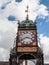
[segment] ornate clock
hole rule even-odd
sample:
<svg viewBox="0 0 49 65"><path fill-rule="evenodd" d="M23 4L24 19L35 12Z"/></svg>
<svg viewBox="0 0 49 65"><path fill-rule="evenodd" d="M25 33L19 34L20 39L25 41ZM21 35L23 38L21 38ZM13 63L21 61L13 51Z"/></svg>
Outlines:
<svg viewBox="0 0 49 65"><path fill-rule="evenodd" d="M26 20L24 20L20 22L18 22L18 37L17 41L18 39L17 44L17 51L20 52L36 52L37 50L37 36L36 23L29 19L28 17L28 13L27 12ZM27 7L27 9L28 9L28 8Z"/></svg>
<svg viewBox="0 0 49 65"><path fill-rule="evenodd" d="M19 37L21 43L25 44L29 44L33 43L34 39L34 34L33 33L29 31L24 31L26 32L22 32L22 33Z"/></svg>

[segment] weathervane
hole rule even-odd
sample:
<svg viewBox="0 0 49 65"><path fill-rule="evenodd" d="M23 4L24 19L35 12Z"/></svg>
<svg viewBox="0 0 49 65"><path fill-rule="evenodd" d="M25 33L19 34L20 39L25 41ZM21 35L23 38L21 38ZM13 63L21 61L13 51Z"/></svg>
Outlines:
<svg viewBox="0 0 49 65"><path fill-rule="evenodd" d="M27 18L27 21L29 16L28 15L28 11L29 13L28 8L29 8L27 4L27 10L24 11L27 12L26 20Z"/></svg>

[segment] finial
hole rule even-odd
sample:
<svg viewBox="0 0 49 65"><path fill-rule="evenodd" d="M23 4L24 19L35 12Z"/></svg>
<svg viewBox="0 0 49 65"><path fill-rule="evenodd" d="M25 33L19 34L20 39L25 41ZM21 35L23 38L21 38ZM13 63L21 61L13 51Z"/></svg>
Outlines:
<svg viewBox="0 0 49 65"><path fill-rule="evenodd" d="M27 12L26 20L27 18L27 21L29 16L28 15L28 11L29 13L28 8L29 8L27 4L27 10L24 11Z"/></svg>

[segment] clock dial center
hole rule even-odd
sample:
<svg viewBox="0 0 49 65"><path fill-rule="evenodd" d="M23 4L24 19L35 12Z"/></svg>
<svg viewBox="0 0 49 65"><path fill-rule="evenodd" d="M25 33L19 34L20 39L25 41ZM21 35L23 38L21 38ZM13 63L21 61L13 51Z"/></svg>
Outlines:
<svg viewBox="0 0 49 65"><path fill-rule="evenodd" d="M29 31L25 31L24 33L23 31L19 38L21 42L21 43L26 44L31 44L34 40L34 34L33 33Z"/></svg>

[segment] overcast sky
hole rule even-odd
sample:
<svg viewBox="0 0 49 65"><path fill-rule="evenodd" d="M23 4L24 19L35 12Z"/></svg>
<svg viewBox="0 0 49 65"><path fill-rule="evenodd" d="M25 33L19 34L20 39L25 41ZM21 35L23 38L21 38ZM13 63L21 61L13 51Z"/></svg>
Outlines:
<svg viewBox="0 0 49 65"><path fill-rule="evenodd" d="M49 0L0 0L0 61L4 61L3 60L5 61L9 59L9 57L10 49L13 47L15 36L16 38L17 28L18 27L17 24L18 21L16 20L20 20L21 21L25 19L26 15L25 11L26 9L27 4L29 7L29 19L33 20L33 23L36 19L37 23L37 32L40 39L40 43L42 44L40 44L43 49L44 57L44 61L45 63L49 63Z"/></svg>

